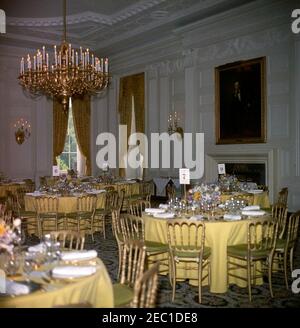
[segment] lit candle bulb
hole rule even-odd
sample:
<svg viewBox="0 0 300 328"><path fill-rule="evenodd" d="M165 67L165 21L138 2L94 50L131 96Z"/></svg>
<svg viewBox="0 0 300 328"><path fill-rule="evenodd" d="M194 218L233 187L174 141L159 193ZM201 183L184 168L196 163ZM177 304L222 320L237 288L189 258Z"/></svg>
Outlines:
<svg viewBox="0 0 300 328"><path fill-rule="evenodd" d="M108 58L106 58L105 61L105 73L108 73Z"/></svg>
<svg viewBox="0 0 300 328"><path fill-rule="evenodd" d="M75 56L76 60L75 58L76 66L78 66L78 54L77 50Z"/></svg>
<svg viewBox="0 0 300 328"><path fill-rule="evenodd" d="M56 45L54 45L54 54L55 62L55 66L57 66L57 54Z"/></svg>

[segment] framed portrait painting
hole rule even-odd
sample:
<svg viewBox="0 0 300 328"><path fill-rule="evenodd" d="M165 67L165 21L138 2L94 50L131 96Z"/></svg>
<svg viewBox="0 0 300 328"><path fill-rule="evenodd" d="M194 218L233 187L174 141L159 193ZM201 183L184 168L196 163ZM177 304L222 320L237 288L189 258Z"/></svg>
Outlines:
<svg viewBox="0 0 300 328"><path fill-rule="evenodd" d="M216 94L216 144L225 144L262 143L266 142L266 118L265 67L265 57L236 62L220 66L215 68Z"/></svg>

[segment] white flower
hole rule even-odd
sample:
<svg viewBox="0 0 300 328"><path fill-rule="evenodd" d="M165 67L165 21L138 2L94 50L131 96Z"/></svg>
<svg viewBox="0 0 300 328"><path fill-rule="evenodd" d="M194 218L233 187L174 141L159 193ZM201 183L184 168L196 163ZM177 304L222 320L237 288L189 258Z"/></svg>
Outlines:
<svg viewBox="0 0 300 328"><path fill-rule="evenodd" d="M19 227L21 224L21 220L18 218L13 221L13 226L15 227Z"/></svg>

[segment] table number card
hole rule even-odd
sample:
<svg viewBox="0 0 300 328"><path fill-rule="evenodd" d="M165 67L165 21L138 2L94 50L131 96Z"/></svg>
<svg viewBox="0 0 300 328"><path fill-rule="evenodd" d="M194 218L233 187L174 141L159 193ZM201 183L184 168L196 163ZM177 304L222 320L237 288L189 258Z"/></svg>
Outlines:
<svg viewBox="0 0 300 328"><path fill-rule="evenodd" d="M225 168L225 164L218 164L218 174L226 174Z"/></svg>
<svg viewBox="0 0 300 328"><path fill-rule="evenodd" d="M179 169L179 172L180 184L190 184L190 170L185 168L181 168L183 169Z"/></svg>
<svg viewBox="0 0 300 328"><path fill-rule="evenodd" d="M59 176L59 168L56 164L56 166L53 166L53 168L52 175L55 176Z"/></svg>

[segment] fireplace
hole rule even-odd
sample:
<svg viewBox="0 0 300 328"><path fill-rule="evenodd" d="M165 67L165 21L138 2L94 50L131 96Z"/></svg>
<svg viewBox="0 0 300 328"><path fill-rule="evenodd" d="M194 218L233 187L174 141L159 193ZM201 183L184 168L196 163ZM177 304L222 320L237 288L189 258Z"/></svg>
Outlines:
<svg viewBox="0 0 300 328"><path fill-rule="evenodd" d="M265 185L266 183L266 173L265 164L263 163L226 163L225 165L226 173L228 174L235 175L240 181L245 182L254 182L258 185Z"/></svg>
<svg viewBox="0 0 300 328"><path fill-rule="evenodd" d="M222 151L214 153L207 153L205 160L205 171L204 182L210 182L218 180L218 173L217 164L225 163L226 174L235 174L239 179L244 181L255 182L259 185L264 185L268 186L270 202L273 202L275 193L274 192L277 188L277 176L276 172L277 154L273 149L267 151L263 149L254 148L250 147L248 153L241 149L232 149L226 152Z"/></svg>

